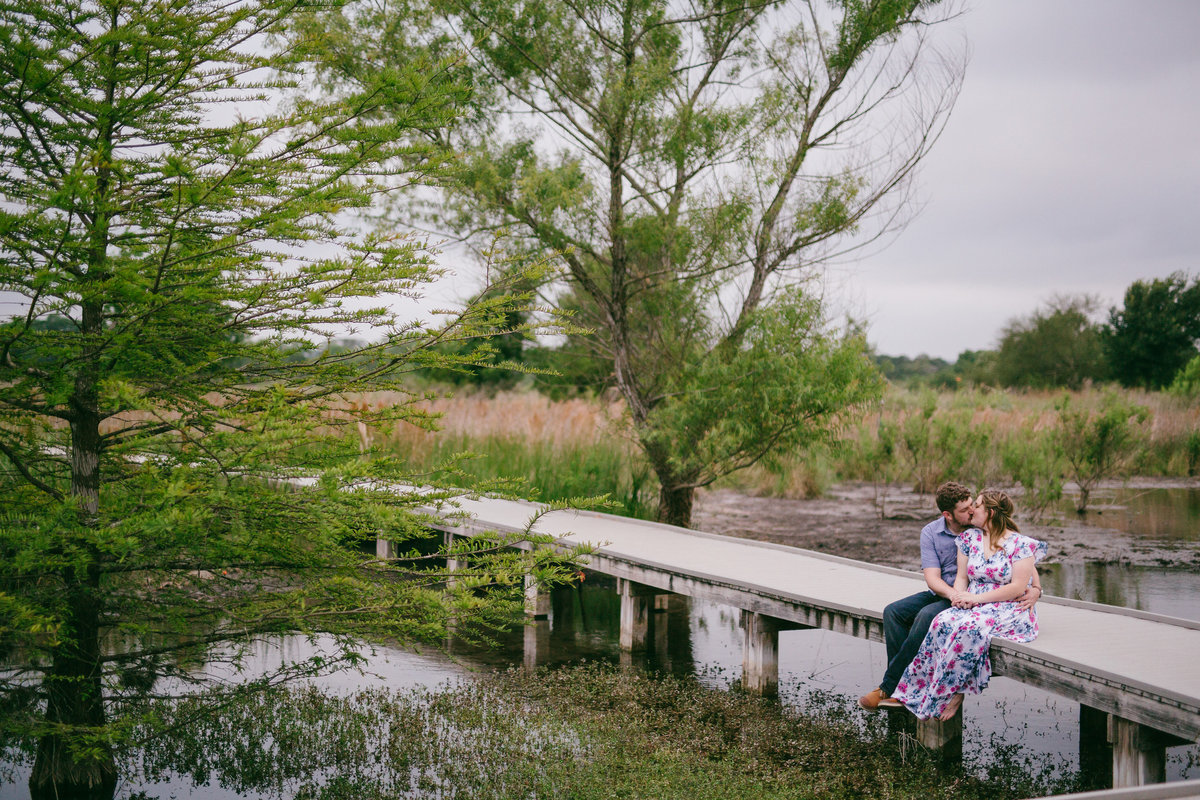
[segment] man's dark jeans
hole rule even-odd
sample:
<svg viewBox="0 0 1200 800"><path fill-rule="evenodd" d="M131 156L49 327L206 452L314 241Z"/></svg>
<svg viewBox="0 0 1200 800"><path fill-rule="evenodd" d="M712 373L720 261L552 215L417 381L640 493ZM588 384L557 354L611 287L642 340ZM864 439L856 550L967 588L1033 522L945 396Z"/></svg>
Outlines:
<svg viewBox="0 0 1200 800"><path fill-rule="evenodd" d="M885 641L888 658L888 664L880 687L888 696L894 691L905 670L917 653L935 617L942 611L950 607L950 601L935 594L931 591L926 590L892 603L885 608L883 616Z"/></svg>

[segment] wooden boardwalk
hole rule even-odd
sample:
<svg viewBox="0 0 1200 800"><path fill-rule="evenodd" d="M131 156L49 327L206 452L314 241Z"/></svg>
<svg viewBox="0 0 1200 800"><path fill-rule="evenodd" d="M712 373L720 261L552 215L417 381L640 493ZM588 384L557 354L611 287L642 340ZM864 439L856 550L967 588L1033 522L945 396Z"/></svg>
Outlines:
<svg viewBox="0 0 1200 800"><path fill-rule="evenodd" d="M617 577L622 595L622 647L638 648L648 604L656 594L676 593L743 608L745 684L752 689L772 691L777 679L777 636L780 629L814 626L882 642L882 611L888 603L925 587L919 574L793 548L591 512L555 511L540 517L534 530L562 538L564 544L591 544L598 550L587 558L589 568ZM1163 756L1167 745L1200 741L1200 623L1103 605L1046 597L1038 606L1041 634L1035 642L1024 644L995 639L992 646L994 672L1054 692L1093 710L1114 746L1114 786L1136 786L1163 780ZM484 530L524 531L538 507L531 503L484 498L458 501L470 519L447 518L443 529L458 536ZM915 529L911 541L896 542L898 547L917 547ZM933 732L930 742L955 735Z"/></svg>

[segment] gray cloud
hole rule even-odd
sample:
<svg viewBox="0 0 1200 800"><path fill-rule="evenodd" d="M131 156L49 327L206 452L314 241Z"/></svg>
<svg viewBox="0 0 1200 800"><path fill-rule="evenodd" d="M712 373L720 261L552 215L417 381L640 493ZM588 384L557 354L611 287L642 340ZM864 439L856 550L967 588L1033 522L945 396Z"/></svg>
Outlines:
<svg viewBox="0 0 1200 800"><path fill-rule="evenodd" d="M954 118L917 179L924 210L892 245L855 264L844 281L852 304L859 304L871 321L871 338L881 352L955 357L960 350L991 346L1009 318L1030 313L1054 292L1098 293L1106 303L1118 303L1125 287L1134 280L1199 269L1200 152L1195 144L1200 122L1200 52L1193 40L1200 23L1200 4L1179 0L1148 1L1136 4L1089 0L1008 0L979 4L937 33L950 39L965 35L973 53ZM964 307L973 309L968 326L918 323Z"/></svg>

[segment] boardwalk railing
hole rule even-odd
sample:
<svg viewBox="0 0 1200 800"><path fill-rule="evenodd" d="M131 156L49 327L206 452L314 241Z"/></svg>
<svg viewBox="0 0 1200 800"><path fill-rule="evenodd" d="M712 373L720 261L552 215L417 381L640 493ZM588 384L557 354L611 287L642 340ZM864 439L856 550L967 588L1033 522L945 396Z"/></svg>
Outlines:
<svg viewBox="0 0 1200 800"><path fill-rule="evenodd" d="M649 614L658 596L674 593L743 609L743 685L750 691L772 693L778 682L778 633L786 628L819 628L882 642L882 611L889 602L917 591L925 582L914 573L788 547L592 512L555 511L538 518L534 531L561 538L564 547L587 543L597 549L586 558L588 568L616 577L621 598L621 647L629 651L644 647ZM1029 644L994 639L991 652L994 671L1081 703L1081 738L1105 739L1113 745L1113 787L1139 786L1165 781L1165 747L1200 741L1200 622L1047 596L1038 605L1041 636ZM479 497L458 501L467 518L447 515L439 527L449 535L468 536L486 530L523 531L537 510L535 504ZM949 723L921 723L917 734L929 746L941 746L961 736L961 714ZM530 585L531 614L543 602ZM917 547L915 540L897 542L897 547Z"/></svg>

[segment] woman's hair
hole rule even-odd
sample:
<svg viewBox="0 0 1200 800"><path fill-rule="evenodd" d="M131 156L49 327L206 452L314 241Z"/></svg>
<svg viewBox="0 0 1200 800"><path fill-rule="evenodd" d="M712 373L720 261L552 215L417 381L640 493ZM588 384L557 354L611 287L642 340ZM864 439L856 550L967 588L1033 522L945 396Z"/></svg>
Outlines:
<svg viewBox="0 0 1200 800"><path fill-rule="evenodd" d="M992 489L982 491L977 500L987 513L983 528L988 535L990 549L995 550L1000 540L1005 534L1007 530L1020 531L1013 518L1014 506L1008 495L1003 491Z"/></svg>

